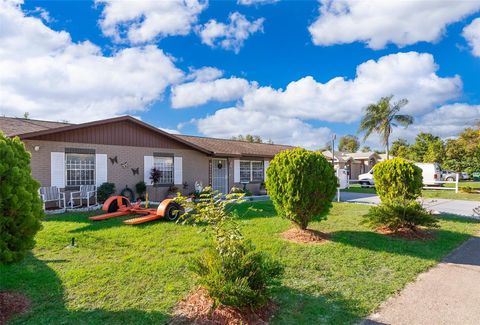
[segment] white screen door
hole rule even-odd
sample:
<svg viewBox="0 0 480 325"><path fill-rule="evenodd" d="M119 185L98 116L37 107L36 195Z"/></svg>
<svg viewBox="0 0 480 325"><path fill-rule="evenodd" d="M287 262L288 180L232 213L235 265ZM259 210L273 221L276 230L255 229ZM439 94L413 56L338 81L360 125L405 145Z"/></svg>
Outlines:
<svg viewBox="0 0 480 325"><path fill-rule="evenodd" d="M226 194L228 193L228 165L226 159L212 159L212 184L213 190Z"/></svg>

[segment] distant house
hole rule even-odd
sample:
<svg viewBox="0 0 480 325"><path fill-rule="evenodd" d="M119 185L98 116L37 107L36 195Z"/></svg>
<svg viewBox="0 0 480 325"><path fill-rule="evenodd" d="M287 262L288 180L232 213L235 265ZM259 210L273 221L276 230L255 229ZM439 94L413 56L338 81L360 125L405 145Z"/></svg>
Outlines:
<svg viewBox="0 0 480 325"><path fill-rule="evenodd" d="M351 179L358 179L359 175L367 172L377 163L381 160L380 155L374 152L358 152L354 153L338 152L338 151L334 153L334 165L335 169L339 168L346 169ZM322 151L323 155L330 161L332 160L332 151Z"/></svg>
<svg viewBox="0 0 480 325"><path fill-rule="evenodd" d="M63 123L17 118L0 117L0 130L7 136L18 136L25 144L31 155L32 175L44 186L56 186L66 191L77 190L80 185L100 185L105 182L114 182L118 193L126 186L134 190L136 182L143 181L151 187L150 172L154 166L160 171L160 183L156 192L158 197L152 199L163 199L169 188L174 187L185 194L194 191L196 182L211 186L216 190L226 193L234 186L241 187L248 182L247 188L254 193L258 192L270 160L278 153L293 147L282 145L251 143L240 141L170 134L144 122L129 116L114 118L79 124Z"/></svg>

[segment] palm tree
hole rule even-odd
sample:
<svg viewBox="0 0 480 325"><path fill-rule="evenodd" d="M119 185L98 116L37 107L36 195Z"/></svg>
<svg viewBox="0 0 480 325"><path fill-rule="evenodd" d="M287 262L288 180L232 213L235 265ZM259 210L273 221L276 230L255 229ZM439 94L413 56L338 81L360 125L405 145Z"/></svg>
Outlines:
<svg viewBox="0 0 480 325"><path fill-rule="evenodd" d="M403 106L404 106L409 102L406 98L392 104L391 102L393 95L386 97L382 97L377 103L368 105L365 114L360 122L359 131L360 133L364 133L364 141L374 132L378 133L381 137L382 141L386 148L387 159L389 159L389 138L392 131L392 127L395 127L399 125L406 127L414 122L413 116L407 115L397 114Z"/></svg>

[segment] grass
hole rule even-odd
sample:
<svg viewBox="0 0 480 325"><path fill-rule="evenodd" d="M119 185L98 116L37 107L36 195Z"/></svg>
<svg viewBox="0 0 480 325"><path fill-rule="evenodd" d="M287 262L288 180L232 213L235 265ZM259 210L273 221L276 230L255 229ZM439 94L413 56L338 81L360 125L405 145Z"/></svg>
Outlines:
<svg viewBox="0 0 480 325"><path fill-rule="evenodd" d="M450 199L463 200L480 201L480 194L476 193L464 193L460 191L456 193L452 190L422 190L422 198L437 198ZM344 192L351 192L362 193L375 194L376 192L374 187L363 188L358 184L353 184L350 188L342 190ZM480 190L480 182L459 182L459 188L466 186L469 186ZM445 187L454 187L454 184L445 184Z"/></svg>
<svg viewBox="0 0 480 325"><path fill-rule="evenodd" d="M121 223L122 218L93 223L86 218L93 213L70 213L46 218L43 223L44 228L36 236L37 244L31 255L19 264L0 267L0 290L13 290L26 294L32 301L32 312L10 321L14 324L159 324L167 322L175 304L196 285L187 268L187 259L199 253L207 245L200 227L158 221L139 226L126 226ZM368 206L343 203L335 204L326 221L311 223L311 228L331 233L331 242L319 245L296 244L282 240L279 234L292 226L289 221L277 217L271 202L245 203L238 206L243 233L260 249L269 253L285 265L285 271L279 287L274 289L273 295L280 308L273 320L272 324L351 324L370 313L389 296L397 292L468 238L480 228L476 221L452 217L442 217L436 240L415 242L389 238L373 232L359 223ZM78 248L66 248L72 236L76 238Z"/></svg>

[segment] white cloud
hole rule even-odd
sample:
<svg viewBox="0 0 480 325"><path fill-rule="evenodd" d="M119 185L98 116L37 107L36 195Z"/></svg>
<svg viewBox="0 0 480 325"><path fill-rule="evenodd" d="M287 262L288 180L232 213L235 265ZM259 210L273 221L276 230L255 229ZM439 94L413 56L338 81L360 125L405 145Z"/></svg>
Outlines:
<svg viewBox="0 0 480 325"><path fill-rule="evenodd" d="M231 50L238 53L246 40L253 34L259 31L263 31L263 26L264 18L260 18L251 22L243 15L238 12L234 12L229 15L229 24L222 23L212 19L198 29L199 34L203 43L212 47L220 47L227 50Z"/></svg>
<svg viewBox="0 0 480 325"><path fill-rule="evenodd" d="M217 79L223 76L223 71L220 70L214 67L203 67L199 69L192 69L189 74L186 78L186 80L193 80L202 82L205 81L209 81Z"/></svg>
<svg viewBox="0 0 480 325"><path fill-rule="evenodd" d="M208 117L197 121L198 130L203 134L214 137L227 138L241 134L250 134L259 135L266 140L270 139L279 144L300 145L309 149L318 149L326 143L330 137L331 131L327 127L315 128L299 119L293 118L285 118L280 116L268 114L261 111L254 111L240 110L236 108L227 108L216 111L214 115Z"/></svg>
<svg viewBox="0 0 480 325"><path fill-rule="evenodd" d="M240 5L250 6L253 5L260 5L274 3L275 3L281 0L239 0L236 2Z"/></svg>
<svg viewBox="0 0 480 325"><path fill-rule="evenodd" d="M246 80L241 78L232 77L227 79L225 78L209 81L195 81L188 83L178 85L172 88L172 108L182 108L202 105L210 101L226 102L239 99L252 89L256 87L256 83L251 83Z"/></svg>
<svg viewBox="0 0 480 325"><path fill-rule="evenodd" d="M415 123L407 128L395 128L393 134L393 139L400 138L406 138L408 141L413 142L417 134L421 132L431 133L444 139L457 136L467 127L475 125L476 122L480 121L480 105L472 105L464 103L457 103L453 104L444 105L418 118Z"/></svg>
<svg viewBox="0 0 480 325"><path fill-rule="evenodd" d="M461 93L462 85L460 77L440 77L436 74L437 68L432 55L413 52L384 56L376 61L370 60L357 66L355 78L350 80L340 77L334 78L325 83L318 82L309 76L292 82L284 89L275 89L271 87L261 87L248 91L236 107L218 111L213 115L197 121L199 131L206 135L239 134L239 130L253 132L267 138L271 137L277 143L285 142L310 147L320 147L326 143L323 130L316 140L319 131L308 123L313 120L341 123L358 122L362 115L362 109L370 103L376 102L380 97L395 94L395 99L408 98L411 102L401 111L418 117L429 112L448 101L458 97ZM305 137L299 136L304 131Z"/></svg>
<svg viewBox="0 0 480 325"><path fill-rule="evenodd" d="M180 133L177 129L165 128L159 127L159 129L160 129L171 134L180 134Z"/></svg>
<svg viewBox="0 0 480 325"><path fill-rule="evenodd" d="M320 0L319 17L309 28L314 44L319 45L327 45L351 43L358 41L367 43L368 47L375 49L384 48L389 42L401 47L422 41L431 42L438 41L444 33L447 25L458 21L470 14L480 9L480 1L425 1L421 0L399 1L374 0L368 1L343 0Z"/></svg>
<svg viewBox="0 0 480 325"><path fill-rule="evenodd" d="M397 99L406 98L411 101L404 109L404 113L419 114L426 112L450 99L456 98L461 93L462 83L459 76L443 78L436 75L437 66L431 54L410 53L399 53L385 56L376 61L370 60L361 64L357 67L355 79L350 80L340 77L334 78L325 83L321 83L308 76L288 84L285 90L268 87L261 87L245 96L243 100L245 109L256 109L260 107L265 111L275 114L306 119L313 119L332 122L354 122L360 118L362 108L372 102L376 102L380 97L394 94Z"/></svg>
<svg viewBox="0 0 480 325"><path fill-rule="evenodd" d="M34 118L79 122L110 117L117 115L145 110L148 105L161 98L165 89L183 78L183 73L176 68L171 58L164 54L162 50L152 46L124 49L110 56L103 55L100 48L89 42L73 43L69 34L63 31L57 32L44 25L40 18L26 17L19 6L5 2L0 2L0 113L9 116L21 116L26 111Z"/></svg>
<svg viewBox="0 0 480 325"><path fill-rule="evenodd" d="M464 37L468 42L472 50L472 54L475 56L480 57L480 18L476 18L476 19L472 21L472 23L465 27L462 34Z"/></svg>
<svg viewBox="0 0 480 325"><path fill-rule="evenodd" d="M193 25L197 22L198 16L207 6L207 1L197 0L177 0L159 1L149 0L129 1L107 0L96 0L96 3L104 5L102 13L102 18L99 22L104 35L111 37L118 42L128 39L131 43L136 44L147 42L163 37L175 35L187 35L191 30Z"/></svg>

